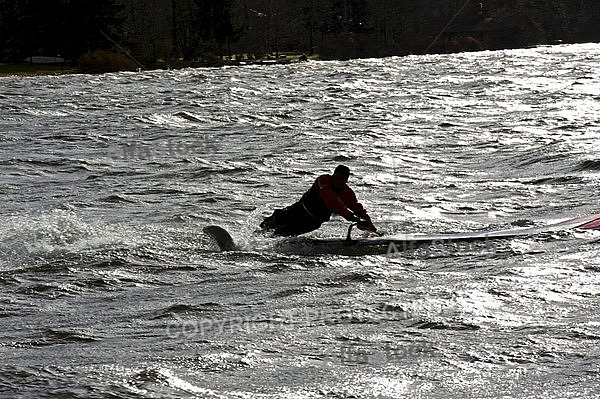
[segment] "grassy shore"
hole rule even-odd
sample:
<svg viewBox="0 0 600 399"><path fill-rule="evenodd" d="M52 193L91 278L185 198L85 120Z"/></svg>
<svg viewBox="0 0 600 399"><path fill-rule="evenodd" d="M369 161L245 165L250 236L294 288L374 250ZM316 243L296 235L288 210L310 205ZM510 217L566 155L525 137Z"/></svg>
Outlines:
<svg viewBox="0 0 600 399"><path fill-rule="evenodd" d="M318 54L308 57L302 54L286 53L288 54L282 54L277 57L256 58L252 57L238 55L233 57L224 57L216 58L213 63L199 62L182 63L181 65L162 65L158 63L149 69L176 69L184 67L231 66L262 64L286 64L319 59ZM80 72L79 68L68 65L34 64L23 63L21 64L0 64L0 77L17 76L30 76L71 74ZM130 69L117 67L113 70L132 70ZM99 73L106 72L100 71L89 73Z"/></svg>
<svg viewBox="0 0 600 399"><path fill-rule="evenodd" d="M77 72L77 68L71 66L36 64L0 64L0 77L15 76L26 76L49 75L74 73Z"/></svg>

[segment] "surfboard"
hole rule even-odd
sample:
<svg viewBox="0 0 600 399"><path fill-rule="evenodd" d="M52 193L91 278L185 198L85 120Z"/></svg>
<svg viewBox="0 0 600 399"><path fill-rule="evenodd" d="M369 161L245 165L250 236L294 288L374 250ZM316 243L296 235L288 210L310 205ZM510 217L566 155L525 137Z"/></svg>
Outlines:
<svg viewBox="0 0 600 399"><path fill-rule="evenodd" d="M433 242L456 241L461 241L508 238L522 236L531 236L544 233L548 233L573 229L577 228L582 229L594 229L600 227L600 214L596 214L541 226L517 228L501 230L486 230L470 232L445 234L398 234L381 238L367 238L356 240L359 242L371 242L384 241L389 243L390 241L399 242L409 242L422 243Z"/></svg>
<svg viewBox="0 0 600 399"><path fill-rule="evenodd" d="M327 239L317 238L295 237L284 240L278 247L285 251L297 249L309 249L315 253L328 253L353 255L360 254L385 253L393 243L396 251L413 249L421 245L479 241L484 242L491 240L530 236L574 229L600 229L600 213L541 226L528 227L499 230L487 230L446 234L398 234L380 237L350 238L333 238ZM213 239L221 251L229 251L237 249L233 239L227 231L219 226L206 226L203 231Z"/></svg>
<svg viewBox="0 0 600 399"><path fill-rule="evenodd" d="M303 253L310 252L349 255L365 255L398 253L417 250L429 246L436 246L442 253L444 245L472 243L468 246L463 245L463 248L495 248L497 240L521 237L530 237L543 234L576 229L600 229L600 214L596 214L541 226L528 227L498 230L489 230L444 234L398 234L382 237L375 237L359 238L350 240L338 238L328 239L299 238L294 245L290 242L282 246L284 250ZM301 242L309 246L309 251L297 244Z"/></svg>

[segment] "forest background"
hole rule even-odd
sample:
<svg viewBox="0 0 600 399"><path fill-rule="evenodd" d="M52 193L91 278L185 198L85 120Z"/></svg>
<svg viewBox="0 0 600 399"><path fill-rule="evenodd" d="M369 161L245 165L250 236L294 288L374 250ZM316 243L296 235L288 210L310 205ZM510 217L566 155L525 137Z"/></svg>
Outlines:
<svg viewBox="0 0 600 399"><path fill-rule="evenodd" d="M101 63L112 57L122 57L115 69L217 65L226 61L281 59L287 54L304 54L325 59L345 59L399 55L517 48L542 44L600 41L600 0L494 0L483 1L459 0L43 0L0 0L0 63L19 63L32 56L62 57L73 65Z"/></svg>

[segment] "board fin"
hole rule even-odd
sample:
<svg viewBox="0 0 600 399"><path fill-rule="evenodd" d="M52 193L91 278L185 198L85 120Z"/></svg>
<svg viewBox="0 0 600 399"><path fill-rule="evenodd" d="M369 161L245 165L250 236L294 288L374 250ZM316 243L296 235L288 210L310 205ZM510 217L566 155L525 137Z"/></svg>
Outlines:
<svg viewBox="0 0 600 399"><path fill-rule="evenodd" d="M226 230L219 226L211 225L203 228L204 233L211 237L215 241L218 246L220 251L231 251L236 249L236 247L232 237Z"/></svg>

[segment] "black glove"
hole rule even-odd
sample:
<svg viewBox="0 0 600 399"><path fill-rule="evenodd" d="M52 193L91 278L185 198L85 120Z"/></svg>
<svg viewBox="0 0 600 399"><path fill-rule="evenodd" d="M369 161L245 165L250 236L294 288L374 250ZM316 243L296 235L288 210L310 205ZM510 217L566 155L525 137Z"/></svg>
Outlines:
<svg viewBox="0 0 600 399"><path fill-rule="evenodd" d="M354 213L350 220L352 222L359 223L364 220L362 219L357 215L355 214Z"/></svg>
<svg viewBox="0 0 600 399"><path fill-rule="evenodd" d="M357 222L357 226L356 226L359 230L363 230L363 231L368 229L368 222L365 220L361 220Z"/></svg>

